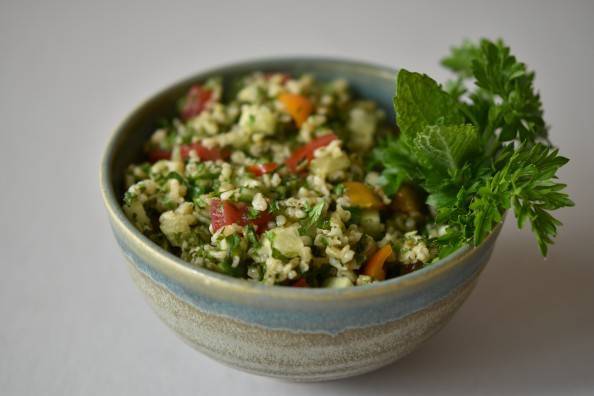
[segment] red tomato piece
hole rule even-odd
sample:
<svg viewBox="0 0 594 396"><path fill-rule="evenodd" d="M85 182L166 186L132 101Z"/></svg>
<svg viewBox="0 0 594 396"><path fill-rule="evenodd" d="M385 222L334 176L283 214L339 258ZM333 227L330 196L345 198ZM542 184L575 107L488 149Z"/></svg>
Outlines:
<svg viewBox="0 0 594 396"><path fill-rule="evenodd" d="M291 172L296 173L298 164L302 161L306 159L309 161L313 160L315 150L316 150L327 145L338 137L336 135L331 133L320 137L311 141L308 143L296 149L289 158L285 162L288 168Z"/></svg>
<svg viewBox="0 0 594 396"><path fill-rule="evenodd" d="M171 157L171 151L157 148L153 149L148 152L149 161L152 162L156 162L160 160L169 160Z"/></svg>
<svg viewBox="0 0 594 396"><path fill-rule="evenodd" d="M181 115L184 120L190 119L201 113L208 105L211 102L212 98L213 91L209 89L203 87L199 85L193 85L190 89L183 101L180 111Z"/></svg>
<svg viewBox="0 0 594 396"><path fill-rule="evenodd" d="M210 204L210 210L211 224L213 228L213 231L216 231L225 225L224 211L222 201L217 199L213 199Z"/></svg>
<svg viewBox="0 0 594 396"><path fill-rule="evenodd" d="M274 216L271 213L267 212L261 212L258 216L258 217L254 219L248 220L248 223L254 225L258 234L262 233L268 229L268 223L269 223L274 220Z"/></svg>
<svg viewBox="0 0 594 396"><path fill-rule="evenodd" d="M261 176L264 174L270 173L272 172L278 168L278 164L272 162L270 163L258 164L249 166L248 165L247 170L251 173L256 176Z"/></svg>
<svg viewBox="0 0 594 396"><path fill-rule="evenodd" d="M214 148L209 149L199 143L192 143L192 144L180 146L180 155L182 160L186 160L189 156L191 151L195 151L199 158L204 161L213 161L221 159L227 159L230 155L229 151L224 149ZM161 160L167 160L171 159L171 151L157 148L149 151L148 155L150 162L155 162Z"/></svg>
<svg viewBox="0 0 594 396"><path fill-rule="evenodd" d="M296 173L298 164L307 157L306 152L306 145L304 145L296 149L291 155L285 162L285 163L290 172Z"/></svg>
<svg viewBox="0 0 594 396"><path fill-rule="evenodd" d="M218 199L212 199L210 208L211 222L214 232L224 226L234 224L245 225L245 217L243 208L237 207L231 202L226 200L222 201Z"/></svg>
<svg viewBox="0 0 594 396"><path fill-rule="evenodd" d="M211 224L215 232L222 227L227 225L236 224L242 226L249 224L253 225L256 229L256 233L261 233L267 230L269 222L273 220L274 216L267 212L260 213L258 217L254 219L248 219L247 216L248 209L246 205L242 204L234 204L233 202L226 200L222 201L218 199L212 199L210 208Z"/></svg>
<svg viewBox="0 0 594 396"><path fill-rule="evenodd" d="M295 282L291 285L292 287L305 288L309 287L309 286L305 278L303 277L300 278Z"/></svg>
<svg viewBox="0 0 594 396"><path fill-rule="evenodd" d="M223 201L223 210L225 223L226 225L233 224L245 225L244 214L246 208L236 206L232 202L228 201Z"/></svg>
<svg viewBox="0 0 594 396"><path fill-rule="evenodd" d="M204 161L213 161L221 159L225 159L229 157L229 152L225 150L221 150L215 147L209 149L199 143L193 143L189 145L180 145L180 155L182 160L186 160L189 156L191 151L195 151L199 158Z"/></svg>

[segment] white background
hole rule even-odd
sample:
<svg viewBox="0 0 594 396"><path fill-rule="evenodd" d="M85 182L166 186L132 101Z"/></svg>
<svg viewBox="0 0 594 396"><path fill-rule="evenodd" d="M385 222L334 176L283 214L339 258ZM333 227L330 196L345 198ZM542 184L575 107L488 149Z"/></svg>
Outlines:
<svg viewBox="0 0 594 396"><path fill-rule="evenodd" d="M301 1L152 3L125 1L64 2L1 0L0 5L0 353L0 395L186 394L249 395L476 394L590 395L594 393L594 264L592 259L594 144L593 134L594 96L594 2L560 1L416 2L408 4L393 2ZM464 37L504 37L518 56L536 70L553 141L573 160L561 173L578 207L558 213L565 225L547 261L540 258L529 231L517 231L510 217L493 256L474 294L450 324L417 352L387 368L358 378L322 384L294 384L248 375L224 367L191 350L162 325L132 285L109 228L98 190L98 163L111 130L141 100L167 84L210 66L267 55L300 54L341 56L427 72L441 80L447 77L437 60Z"/></svg>

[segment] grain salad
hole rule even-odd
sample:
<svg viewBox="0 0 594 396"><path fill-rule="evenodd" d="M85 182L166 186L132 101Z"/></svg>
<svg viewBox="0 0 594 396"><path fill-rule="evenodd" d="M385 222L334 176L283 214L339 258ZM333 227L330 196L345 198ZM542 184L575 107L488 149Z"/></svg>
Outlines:
<svg viewBox="0 0 594 396"><path fill-rule="evenodd" d="M178 103L179 114L156 129L146 144L146 162L129 166L125 180L124 211L135 227L157 244L195 266L267 284L301 287L346 287L366 284L406 274L431 263L438 255L432 240L445 234L447 227L434 224L421 190L410 184L404 184L389 198L384 191L380 165L370 161L370 154L376 142L397 130L376 103L355 96L345 81L319 82L309 75L291 76L281 73L257 73L243 77L224 93L222 80L214 78L193 87Z"/></svg>

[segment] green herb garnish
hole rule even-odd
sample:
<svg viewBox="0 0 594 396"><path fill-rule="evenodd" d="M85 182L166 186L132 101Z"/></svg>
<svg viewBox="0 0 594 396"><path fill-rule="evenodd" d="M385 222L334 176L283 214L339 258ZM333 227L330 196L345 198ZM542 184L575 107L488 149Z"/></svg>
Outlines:
<svg viewBox="0 0 594 396"><path fill-rule="evenodd" d="M303 235L307 234L311 232L317 228L321 223L323 219L322 218L324 212L325 206L325 201L319 201L315 206L306 209L307 213L307 217L303 223L299 232Z"/></svg>
<svg viewBox="0 0 594 396"><path fill-rule="evenodd" d="M561 222L551 215L551 211L575 205L564 191L566 185L557 182L557 170L568 162L549 142L540 97L533 87L534 73L514 57L502 41L481 40L478 45L468 42L455 49L441 63L456 74L456 79L446 84L447 91L427 75L401 70L397 76L397 90L394 103L400 136L386 139L374 152L376 163L383 164L384 189L388 195L393 195L404 181L419 184L428 194L427 203L436 210L436 223L449 225L447 234L437 240L441 258L468 243L479 244L502 219L506 209L513 209L519 228L529 221L541 251L545 256ZM474 83L474 87L467 89L469 79Z"/></svg>
<svg viewBox="0 0 594 396"><path fill-rule="evenodd" d="M259 211L252 207L249 207L247 210L247 217L249 220L253 220L259 217L260 213Z"/></svg>

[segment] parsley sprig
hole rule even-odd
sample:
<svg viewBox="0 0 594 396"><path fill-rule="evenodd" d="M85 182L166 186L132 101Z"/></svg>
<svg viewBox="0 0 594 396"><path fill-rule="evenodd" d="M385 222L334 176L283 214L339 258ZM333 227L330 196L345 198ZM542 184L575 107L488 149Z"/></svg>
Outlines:
<svg viewBox="0 0 594 396"><path fill-rule="evenodd" d="M495 42L484 39L477 44L466 42L455 48L441 63L455 73L456 78L445 84L445 89L428 76L402 69L397 76L397 91L394 100L396 121L401 133L384 141L374 152L375 162L383 165L383 181L386 194L394 194L403 182L413 182L425 189L428 194L427 203L436 210L436 222L449 225L448 232L437 240L442 258L467 243L479 244L502 219L507 209L513 209L519 228L529 221L541 252L545 257L561 223L550 213L557 209L574 205L564 190L566 186L557 181L557 171L569 161L550 145L540 97L533 87L534 73L512 55L509 48L500 40ZM471 80L475 85L467 89Z"/></svg>

